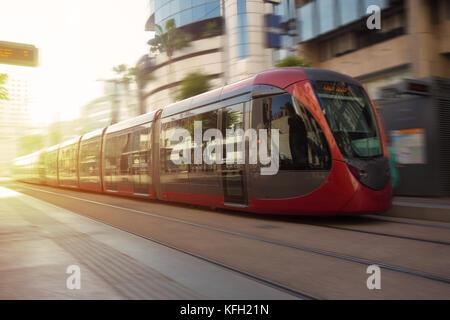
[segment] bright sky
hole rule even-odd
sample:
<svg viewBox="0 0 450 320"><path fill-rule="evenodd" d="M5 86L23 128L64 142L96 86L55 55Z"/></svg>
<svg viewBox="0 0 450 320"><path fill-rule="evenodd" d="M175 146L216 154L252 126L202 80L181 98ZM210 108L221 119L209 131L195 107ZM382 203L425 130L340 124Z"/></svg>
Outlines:
<svg viewBox="0 0 450 320"><path fill-rule="evenodd" d="M59 120L73 119L78 116L80 107L90 100L102 95L102 84L96 79L107 79L113 77L112 67L123 63L133 66L142 55L148 52L147 42L152 34L144 31L145 23L148 17L148 0L14 0L6 1L2 0L0 6L0 40L27 43L32 44L39 48L40 64L37 68L0 66L0 71L8 70L15 71L22 76L26 75L32 82L35 101L31 104L34 123L42 122L47 123L57 118L54 112L59 112Z"/></svg>

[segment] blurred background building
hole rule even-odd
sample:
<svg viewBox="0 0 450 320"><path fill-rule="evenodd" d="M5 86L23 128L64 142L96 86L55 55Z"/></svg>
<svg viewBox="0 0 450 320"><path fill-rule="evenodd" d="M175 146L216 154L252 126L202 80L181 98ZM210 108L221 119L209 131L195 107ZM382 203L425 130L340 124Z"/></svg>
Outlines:
<svg viewBox="0 0 450 320"><path fill-rule="evenodd" d="M273 67L273 50L267 42L266 25L266 14L273 14L273 4L280 1L246 0L229 0L225 1L209 0L150 0L150 14L146 26L146 30L155 31L155 24L164 27L167 20L174 19L177 28L188 35L190 39L189 46L174 52L170 59L167 54L163 53L147 56L148 62L143 71L152 74L153 81L148 81L143 90L143 99L147 111L160 108L176 100L174 93L184 77L191 72L199 71L209 76L213 88L241 80L261 71Z"/></svg>
<svg viewBox="0 0 450 320"><path fill-rule="evenodd" d="M20 137L30 133L31 127L31 120L29 106L31 98L29 85L29 81L22 78L19 75L9 72L8 80L4 86L8 91L8 100L0 100L0 146L4 146L3 147L0 153L0 171L2 171L17 154Z"/></svg>
<svg viewBox="0 0 450 320"><path fill-rule="evenodd" d="M297 12L299 36L299 55L311 61L312 66L341 72L359 79L366 87L373 98L378 100L381 87L398 82L405 78L420 78L430 76L450 77L450 1L444 0L335 0L316 0L314 1L297 1ZM369 30L366 26L367 15L366 10L369 5L378 5L381 9L381 30Z"/></svg>
<svg viewBox="0 0 450 320"><path fill-rule="evenodd" d="M275 66L278 61L287 56L296 55L308 61L310 66L337 71L359 79L366 87L375 100L380 97L380 88L407 78L419 78L433 75L450 77L450 0L284 0L280 1L250 0L149 0L150 13L145 30L154 31L156 25L164 26L168 20L173 19L177 28L191 36L189 46L175 51L171 59L164 53L146 55L141 60L140 71L152 74L153 80L147 82L142 92L143 103L147 111L162 107L176 100L174 93L185 75L194 71L200 71L210 76L214 87L241 80L261 71ZM381 10L381 30L371 30L365 25L368 17L367 7L377 5Z"/></svg>
<svg viewBox="0 0 450 320"><path fill-rule="evenodd" d="M73 131L79 134L83 134L97 129L102 128L129 118L139 115L139 109L138 94L136 85L131 82L120 81L120 79L109 79L107 80L98 80L103 82L103 96L94 99L81 107L80 112L80 117L76 124L77 129Z"/></svg>

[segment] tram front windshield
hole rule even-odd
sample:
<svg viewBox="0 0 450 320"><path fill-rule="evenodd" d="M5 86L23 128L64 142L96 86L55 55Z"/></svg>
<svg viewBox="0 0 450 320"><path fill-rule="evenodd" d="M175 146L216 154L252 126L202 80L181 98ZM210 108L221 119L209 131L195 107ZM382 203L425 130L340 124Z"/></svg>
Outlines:
<svg viewBox="0 0 450 320"><path fill-rule="evenodd" d="M315 91L329 126L340 149L345 157L362 158L370 158L382 155L382 151L379 132L374 113L369 100L362 87L341 82L319 81L315 81L314 84Z"/></svg>

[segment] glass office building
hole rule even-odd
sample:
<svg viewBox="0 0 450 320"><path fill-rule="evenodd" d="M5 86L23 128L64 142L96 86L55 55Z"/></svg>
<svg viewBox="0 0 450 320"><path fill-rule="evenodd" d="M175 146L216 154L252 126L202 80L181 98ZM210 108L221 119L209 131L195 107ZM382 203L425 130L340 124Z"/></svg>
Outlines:
<svg viewBox="0 0 450 320"><path fill-rule="evenodd" d="M238 57L241 59L246 58L248 54L247 43L247 15L246 0L238 0L237 3L237 15L238 37Z"/></svg>
<svg viewBox="0 0 450 320"><path fill-rule="evenodd" d="M306 41L358 20L367 14L366 11L369 6L376 5L383 9L389 6L388 0L315 0L308 3L297 9L299 37L300 42Z"/></svg>
<svg viewBox="0 0 450 320"><path fill-rule="evenodd" d="M180 50L175 50L171 59L163 52L153 52L139 61L138 66L141 73L152 73L154 80L147 82L142 90L143 103L145 110L153 110L176 101L177 91L184 78L191 72L202 72L210 77L213 89L215 88L247 78L259 72L273 67L274 52L282 46L281 42L280 17L273 13L274 1L261 0L148 0L149 15L145 27L145 31L156 31L156 24L164 28L167 21L173 19L177 28L189 35L190 45ZM295 13L295 0L282 0L281 5L287 13ZM270 25L266 23L269 19L275 21ZM290 4L287 8L284 3Z"/></svg>
<svg viewBox="0 0 450 320"><path fill-rule="evenodd" d="M164 27L167 20L174 19L177 27L179 27L190 24L195 22L217 17L221 16L221 2L218 0L150 0L150 15L153 19L154 24Z"/></svg>

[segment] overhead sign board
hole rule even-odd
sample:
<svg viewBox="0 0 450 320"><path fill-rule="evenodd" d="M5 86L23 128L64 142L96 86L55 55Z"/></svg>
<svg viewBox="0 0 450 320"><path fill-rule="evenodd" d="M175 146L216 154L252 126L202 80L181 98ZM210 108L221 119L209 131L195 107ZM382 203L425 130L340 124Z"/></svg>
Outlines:
<svg viewBox="0 0 450 320"><path fill-rule="evenodd" d="M38 49L34 45L18 43L0 41L0 64L8 64L12 65L25 66L36 67L38 64Z"/></svg>

